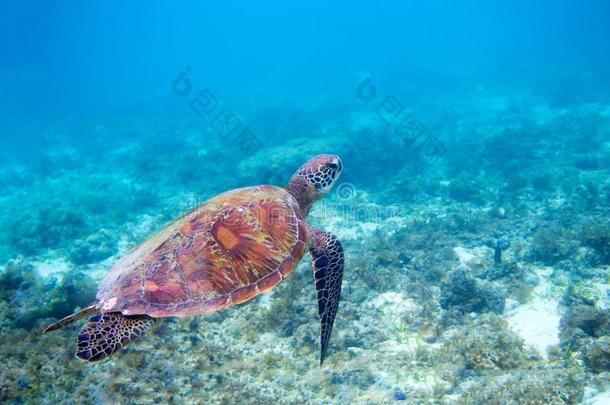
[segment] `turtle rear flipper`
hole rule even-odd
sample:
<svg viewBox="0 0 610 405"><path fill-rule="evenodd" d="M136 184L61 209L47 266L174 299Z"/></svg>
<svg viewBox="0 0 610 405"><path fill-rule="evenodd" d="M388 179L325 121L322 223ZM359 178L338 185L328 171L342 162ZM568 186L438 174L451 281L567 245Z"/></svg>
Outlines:
<svg viewBox="0 0 610 405"><path fill-rule="evenodd" d="M74 322L79 319L92 315L98 311L98 309L95 305L91 305L91 306L84 308L80 310L75 313L65 317L58 321L47 326L43 331L44 333L58 329L63 327Z"/></svg>
<svg viewBox="0 0 610 405"><path fill-rule="evenodd" d="M155 319L145 315L127 316L117 313L107 313L105 314L99 314L90 318L86 325L81 330L77 339L77 345L76 356L81 359L91 362L100 361L126 345L131 341L141 335L153 325Z"/></svg>

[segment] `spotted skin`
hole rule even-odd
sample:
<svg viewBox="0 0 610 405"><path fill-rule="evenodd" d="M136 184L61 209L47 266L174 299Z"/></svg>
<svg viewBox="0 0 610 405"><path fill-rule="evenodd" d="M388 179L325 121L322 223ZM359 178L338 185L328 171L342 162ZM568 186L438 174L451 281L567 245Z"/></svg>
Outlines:
<svg viewBox="0 0 610 405"><path fill-rule="evenodd" d="M322 154L311 159L299 168L291 178L286 188L289 193L295 197L298 202L302 215L307 216L313 203L329 191L342 173L343 167L341 161L336 155L326 154Z"/></svg>
<svg viewBox="0 0 610 405"><path fill-rule="evenodd" d="M77 338L77 345L76 356L81 359L91 362L95 362L103 359L120 349L132 340L140 336L153 325L154 320L147 316L140 316L126 317L119 313L109 313L92 316L81 330Z"/></svg>
<svg viewBox="0 0 610 405"><path fill-rule="evenodd" d="M100 285L97 297L102 312L121 312L126 315L145 314L155 317L190 315L217 310L222 307L243 302L273 287L290 273L302 256L306 247L307 233L305 224L300 216L296 200L282 188L271 186L261 186L233 190L219 195L172 223L129 253L109 272Z"/></svg>
<svg viewBox="0 0 610 405"><path fill-rule="evenodd" d="M323 193L324 192L328 191L335 178L341 173L342 165L340 161L333 163L334 155L321 155L314 159L308 162L300 168L295 174L297 176L301 176L307 179L309 183L313 185L315 189Z"/></svg>
<svg viewBox="0 0 610 405"><path fill-rule="evenodd" d="M325 231L319 230L310 226L309 231L310 238L313 273L317 297L318 311L320 322L320 345L321 349L320 354L320 365L323 364L326 354L339 304L344 265L344 256L342 244L335 236Z"/></svg>

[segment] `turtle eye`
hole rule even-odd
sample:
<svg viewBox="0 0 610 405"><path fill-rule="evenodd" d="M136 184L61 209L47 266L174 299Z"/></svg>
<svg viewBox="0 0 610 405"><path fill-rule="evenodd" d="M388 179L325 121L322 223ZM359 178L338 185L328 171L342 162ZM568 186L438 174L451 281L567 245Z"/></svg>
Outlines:
<svg viewBox="0 0 610 405"><path fill-rule="evenodd" d="M331 162L332 163L328 163L327 166L329 168L332 170L337 170L339 166L337 165L339 164L335 163Z"/></svg>

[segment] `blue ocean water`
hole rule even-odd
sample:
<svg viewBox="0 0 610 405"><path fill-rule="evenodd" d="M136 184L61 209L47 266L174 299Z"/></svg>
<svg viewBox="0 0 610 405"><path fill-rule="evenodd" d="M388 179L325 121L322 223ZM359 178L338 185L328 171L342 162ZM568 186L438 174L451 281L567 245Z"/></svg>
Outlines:
<svg viewBox="0 0 610 405"><path fill-rule="evenodd" d="M309 403L318 404L439 403L578 403L610 403L610 329L608 318L610 263L610 5L607 1L433 1L425 2L209 2L109 2L48 1L0 2L0 403ZM225 190L263 184L285 186L300 166L319 153L340 155L343 171L330 192L315 204L305 221L339 238L346 255L341 297L325 363L319 367L319 311L308 252L285 281L246 303L201 315L168 318L111 358L91 365L74 358L75 340L85 320L42 335L45 326L95 302L99 282L123 255L170 222Z"/></svg>

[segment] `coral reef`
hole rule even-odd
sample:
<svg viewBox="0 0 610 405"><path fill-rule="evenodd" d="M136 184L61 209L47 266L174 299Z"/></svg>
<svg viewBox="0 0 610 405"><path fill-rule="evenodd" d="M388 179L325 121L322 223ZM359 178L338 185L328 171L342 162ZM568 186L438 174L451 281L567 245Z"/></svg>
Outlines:
<svg viewBox="0 0 610 405"><path fill-rule="evenodd" d="M108 230L102 230L97 233L88 236L84 239L78 239L74 241L74 244L70 250L69 255L73 263L77 265L88 264L98 262L106 259L116 253L117 247L117 242Z"/></svg>
<svg viewBox="0 0 610 405"><path fill-rule="evenodd" d="M561 348L568 354L577 353L583 360L585 365L594 373L606 372L610 370L610 317L607 309L598 308L590 301L576 294L572 287L567 289L564 300L568 308L561 320L560 329Z"/></svg>
<svg viewBox="0 0 610 405"><path fill-rule="evenodd" d="M610 264L610 223L591 223L583 225L580 235L581 244L594 250L598 256L597 262L604 265Z"/></svg>
<svg viewBox="0 0 610 405"><path fill-rule="evenodd" d="M31 329L41 324L42 320L60 318L72 313L75 309L89 305L95 298L95 282L84 273L73 270L63 275L58 283L54 279L49 280L42 278L31 265L21 262L10 262L0 274L0 300L3 304L3 316L11 320L8 324L4 324L2 328L6 330L12 327Z"/></svg>
<svg viewBox="0 0 610 405"><path fill-rule="evenodd" d="M86 223L81 213L70 209L64 206L57 204L32 212L20 212L18 216L13 221L9 228L10 240L13 247L19 252L28 255L33 255L39 253L44 249L49 248L55 248L61 245L72 241L73 239L83 235L86 230Z"/></svg>
<svg viewBox="0 0 610 405"><path fill-rule="evenodd" d="M568 257L575 252L574 247L568 237L567 232L557 225L553 225L548 227L544 226L539 228L534 235L531 244L531 255L534 260L539 260L546 264L553 264Z"/></svg>
<svg viewBox="0 0 610 405"><path fill-rule="evenodd" d="M487 370L504 370L517 368L528 362L529 358L523 340L517 335L508 329L506 322L495 315L486 315L486 316L466 321L468 328L461 328L455 331L451 340L446 342L443 349L448 360L459 361L465 369L480 373Z"/></svg>
<svg viewBox="0 0 610 405"><path fill-rule="evenodd" d="M380 125L376 112L364 113L338 103L331 113L321 106L335 101L320 99L294 107L278 101L277 110L244 109L265 135L264 145L251 156L238 156L236 148L190 118L144 117L66 122L42 134L40 142L47 149L22 160L12 154L0 172L2 198L0 256L0 403L177 403L446 404L455 403L542 404L579 403L590 394L607 395L609 360L608 302L610 198L608 132L610 117L604 104L552 106L526 94L497 96L481 90L467 96L431 98L411 91L410 108L429 121L433 130L448 151L436 160L417 149L406 147L393 131ZM74 342L80 323L43 335L42 326L92 302L100 276L125 252L174 217L224 189L260 183L284 184L297 166L311 154L330 151L342 154L345 166L343 193L332 193L310 213L310 222L338 234L346 251L346 267L342 300L326 363L321 369L317 360L319 323L307 257L289 278L268 293L240 306L194 317L165 320L118 355L93 366L74 360ZM582 134L590 134L589 142L582 142Z"/></svg>
<svg viewBox="0 0 610 405"><path fill-rule="evenodd" d="M480 201L480 194L481 192L479 184L472 179L466 175L462 175L453 180L449 187L448 193L450 198L460 202L467 202L471 201L478 202Z"/></svg>
<svg viewBox="0 0 610 405"><path fill-rule="evenodd" d="M466 313L473 312L480 313L491 312L502 313L504 310L504 303L505 297L499 289L482 280L479 280L468 274L463 268L459 268L450 272L441 284L440 305L443 309L452 309L456 310L460 313Z"/></svg>
<svg viewBox="0 0 610 405"><path fill-rule="evenodd" d="M485 384L478 384L472 387L461 397L459 402L466 404L504 404L517 405L525 403L534 404L570 404L577 403L583 392L582 388L583 380L578 370L571 370L567 372L564 368L558 367L540 368L489 378Z"/></svg>
<svg viewBox="0 0 610 405"><path fill-rule="evenodd" d="M502 264L502 252L507 249L510 245L509 240L502 238L496 236L486 242L486 245L494 250L494 263L497 267Z"/></svg>

